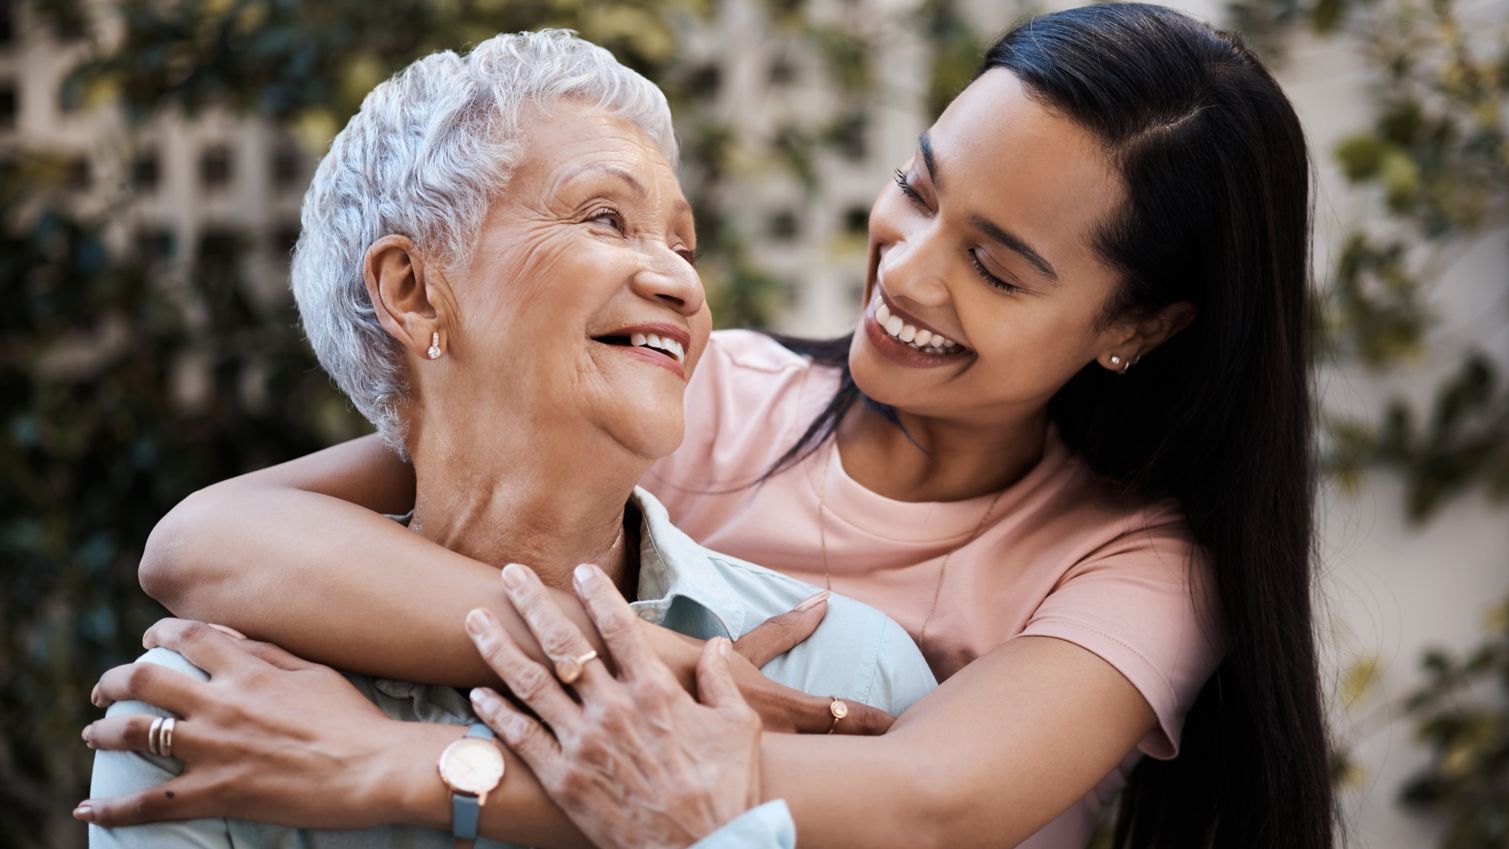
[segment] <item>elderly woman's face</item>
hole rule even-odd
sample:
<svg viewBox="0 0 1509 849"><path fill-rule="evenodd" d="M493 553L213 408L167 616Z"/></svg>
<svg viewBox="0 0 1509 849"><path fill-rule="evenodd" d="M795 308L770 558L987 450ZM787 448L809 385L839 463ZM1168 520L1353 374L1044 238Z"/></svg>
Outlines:
<svg viewBox="0 0 1509 849"><path fill-rule="evenodd" d="M638 455L652 459L672 452L682 440L685 383L705 346L711 323L701 283L692 265L695 245L694 219L671 166L646 134L627 121L568 103L525 121L524 150L513 176L486 216L474 257L467 267L452 273L455 306L450 349L467 369L464 390L445 392L446 408L430 415L472 417L477 422L516 423L521 413L551 438L580 440L584 426L593 438L601 434Z"/></svg>

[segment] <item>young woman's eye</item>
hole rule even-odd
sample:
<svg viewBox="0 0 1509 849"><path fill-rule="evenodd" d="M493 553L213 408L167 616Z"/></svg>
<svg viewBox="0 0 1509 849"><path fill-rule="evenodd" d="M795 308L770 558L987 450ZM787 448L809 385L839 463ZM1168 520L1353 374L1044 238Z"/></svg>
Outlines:
<svg viewBox="0 0 1509 849"><path fill-rule="evenodd" d="M926 208L926 204L920 195L911 184L908 175L898 168L894 173L895 175L895 181L902 193L910 200L919 207Z"/></svg>
<svg viewBox="0 0 1509 849"><path fill-rule="evenodd" d="M621 234L626 232L626 225L623 215L618 211L609 207L604 207L592 213L587 220L590 222L606 224Z"/></svg>
<svg viewBox="0 0 1509 849"><path fill-rule="evenodd" d="M968 255L971 263L977 273L988 285L1006 292L1018 292L1022 291L1021 287L1015 285L991 273L980 260L974 251L970 251Z"/></svg>

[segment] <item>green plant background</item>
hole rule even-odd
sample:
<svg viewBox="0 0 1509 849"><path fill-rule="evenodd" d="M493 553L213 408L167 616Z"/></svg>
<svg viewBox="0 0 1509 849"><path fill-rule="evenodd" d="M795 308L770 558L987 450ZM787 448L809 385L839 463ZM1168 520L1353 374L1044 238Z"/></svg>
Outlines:
<svg viewBox="0 0 1509 849"><path fill-rule="evenodd" d="M0 471L0 846L79 846L84 836L65 813L86 792L89 756L77 733L95 714L86 697L99 672L139 653L138 635L163 611L139 592L134 574L143 543L158 517L196 487L363 432L365 427L323 377L299 336L289 302L256 297L268 281L251 280L237 239L211 244L176 286L148 245L115 246L107 236L110 215L130 198L127 183L99 210L73 203L76 177L54 152L11 146L0 153L0 290L9 295L0 317ZM712 13L713 0L595 3L572 0L401 0L374 7L355 0L118 1L123 38L96 41L98 22L77 0L29 0L28 10L60 33L95 44L58 96L127 115L127 136L142 133L167 114L223 108L264 117L317 146L342 124L375 82L427 51L470 44L499 31L570 25L664 86L676 111L715 314L721 325L768 325L793 285L757 265L722 189L741 142L696 96L704 80L680 59L681 22ZM1275 63L1302 29L1365 48L1379 81L1371 100L1375 126L1330 151L1359 190L1378 194L1378 214L1346 238L1337 266L1317 270L1328 360L1383 371L1421 355L1432 323L1425 296L1442 266L1473 235L1503 227L1509 214L1509 146L1504 135L1509 49L1502 38L1471 46L1453 19L1453 0L1282 0L1231 5L1228 18ZM1421 522L1465 491L1509 496L1509 390L1491 358L1470 350L1423 416L1401 400L1369 420L1329 420L1325 445L1329 469L1346 486L1376 467L1392 469L1408 481L1408 512ZM1508 607L1491 623L1482 648L1461 659L1435 653L1424 660L1432 683L1409 704L1435 760L1409 787L1404 802L1445 818L1452 848L1509 846L1509 721L1502 689L1509 686ZM875 54L862 34L819 22L802 0L764 0L784 36L817 52L851 108L785 129L760 156L816 192L823 178L812 162L818 150L841 146L873 87ZM926 101L935 112L967 81L986 38L948 0L927 0L906 23L927 37L933 52ZM206 403L185 405L172 388L181 362L206 363L215 388ZM1377 678L1377 659L1364 657L1348 673L1348 697L1362 698ZM1338 780L1355 773L1344 748L1337 749Z"/></svg>

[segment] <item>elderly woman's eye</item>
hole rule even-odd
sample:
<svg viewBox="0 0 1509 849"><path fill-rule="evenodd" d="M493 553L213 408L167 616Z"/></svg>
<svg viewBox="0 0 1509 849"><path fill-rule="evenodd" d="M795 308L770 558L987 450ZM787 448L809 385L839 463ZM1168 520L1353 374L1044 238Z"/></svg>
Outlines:
<svg viewBox="0 0 1509 849"><path fill-rule="evenodd" d="M695 268L697 264L698 256L696 250L685 248L680 248L675 252L680 256L690 265Z"/></svg>
<svg viewBox="0 0 1509 849"><path fill-rule="evenodd" d="M590 222L606 224L621 233L627 231L623 215L615 209L605 207L594 212L587 218Z"/></svg>

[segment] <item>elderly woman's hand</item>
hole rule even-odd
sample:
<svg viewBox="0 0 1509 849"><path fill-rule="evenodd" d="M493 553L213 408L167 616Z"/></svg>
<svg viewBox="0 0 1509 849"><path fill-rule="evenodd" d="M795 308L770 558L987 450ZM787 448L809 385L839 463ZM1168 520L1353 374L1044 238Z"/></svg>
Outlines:
<svg viewBox="0 0 1509 849"><path fill-rule="evenodd" d="M528 622L547 655L558 660L554 672L530 659L486 611L473 610L466 623L480 651L516 696L528 704L545 724L533 719L488 688L473 690L473 703L480 717L529 765L554 800L592 842L602 847L683 847L692 844L758 804L760 719L741 697L727 666L732 653L727 639L707 641L697 667L697 700L688 695L645 643L634 615L610 580L595 566L577 567L575 586L610 653L618 674L593 655L585 636L563 615L530 569L512 564L503 571L510 600ZM581 703L566 691L557 676L568 678Z"/></svg>

